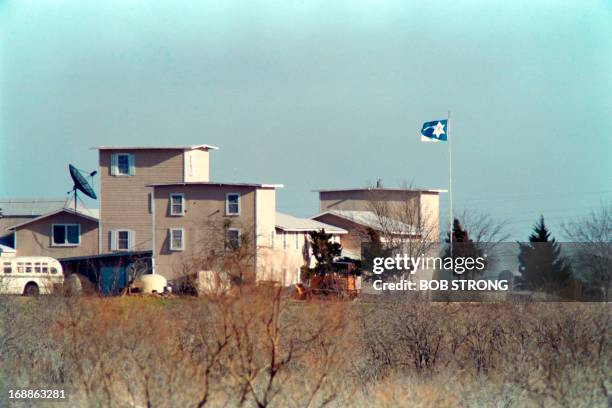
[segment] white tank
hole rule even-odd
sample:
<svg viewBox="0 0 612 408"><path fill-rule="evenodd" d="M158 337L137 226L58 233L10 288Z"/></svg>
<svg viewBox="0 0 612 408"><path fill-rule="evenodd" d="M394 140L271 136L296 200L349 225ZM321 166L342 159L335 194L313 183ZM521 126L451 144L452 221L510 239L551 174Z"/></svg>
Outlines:
<svg viewBox="0 0 612 408"><path fill-rule="evenodd" d="M160 294L164 293L164 290L167 285L167 280L163 276L155 274L146 274L148 275L143 275L136 280L133 286L136 288L139 288L142 293L153 293L155 292Z"/></svg>

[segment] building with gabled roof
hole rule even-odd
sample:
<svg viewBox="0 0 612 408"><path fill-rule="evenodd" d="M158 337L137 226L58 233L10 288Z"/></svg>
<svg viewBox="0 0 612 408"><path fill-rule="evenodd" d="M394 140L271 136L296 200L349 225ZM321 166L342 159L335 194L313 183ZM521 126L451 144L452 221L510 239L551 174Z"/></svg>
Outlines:
<svg viewBox="0 0 612 408"><path fill-rule="evenodd" d="M18 256L48 256L59 259L70 257L96 255L98 250L98 224L99 218L97 209L72 208L64 207L8 227L14 234L14 247Z"/></svg>
<svg viewBox="0 0 612 408"><path fill-rule="evenodd" d="M426 238L437 241L439 237L439 194L447 190L373 187L375 188L350 188L315 190L319 195L319 201L320 213L310 218L315 220L336 226L347 230L348 234L342 236L341 243L344 251L352 257L361 257L361 249L362 243L368 240L368 230L383 232L388 238L397 237L401 239L422 239L423 233Z"/></svg>
<svg viewBox="0 0 612 408"><path fill-rule="evenodd" d="M0 199L0 243L9 247L14 247L13 234L8 228L12 226L50 212L65 207L67 202L66 198L37 198L31 199L15 198L9 199Z"/></svg>

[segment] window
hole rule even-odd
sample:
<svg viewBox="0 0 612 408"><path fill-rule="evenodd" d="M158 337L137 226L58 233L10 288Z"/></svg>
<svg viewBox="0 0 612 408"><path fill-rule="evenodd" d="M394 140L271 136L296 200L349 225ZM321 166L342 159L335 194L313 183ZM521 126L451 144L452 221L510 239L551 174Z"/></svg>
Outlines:
<svg viewBox="0 0 612 408"><path fill-rule="evenodd" d="M131 176L135 174L134 167L134 155L126 153L117 153L115 154L111 154L111 175L116 176Z"/></svg>
<svg viewBox="0 0 612 408"><path fill-rule="evenodd" d="M130 231L126 230L121 230L117 231L117 249L121 251L125 251L130 249Z"/></svg>
<svg viewBox="0 0 612 408"><path fill-rule="evenodd" d="M34 264L34 272L37 273L42 273L41 263L37 262L35 263Z"/></svg>
<svg viewBox="0 0 612 408"><path fill-rule="evenodd" d="M182 194L171 194L170 197L170 214L174 216L183 216L184 214L184 195Z"/></svg>
<svg viewBox="0 0 612 408"><path fill-rule="evenodd" d="M17 265L17 273L24 273L25 271L24 263L20 262L18 262Z"/></svg>
<svg viewBox="0 0 612 408"><path fill-rule="evenodd" d="M175 251L180 251L184 250L184 229L181 228L169 229L169 238L170 250Z"/></svg>
<svg viewBox="0 0 612 408"><path fill-rule="evenodd" d="M134 246L135 234L133 230L122 229L120 230L109 230L110 248L111 251L121 251L132 250Z"/></svg>
<svg viewBox="0 0 612 408"><path fill-rule="evenodd" d="M32 263L28 262L26 263L25 264L25 272L27 273L31 273L32 271Z"/></svg>
<svg viewBox="0 0 612 408"><path fill-rule="evenodd" d="M49 273L49 268L47 263L42 263L42 272L43 274L48 273Z"/></svg>
<svg viewBox="0 0 612 408"><path fill-rule="evenodd" d="M51 274L57 274L58 271L57 270L55 267L51 267L50 270Z"/></svg>
<svg viewBox="0 0 612 408"><path fill-rule="evenodd" d="M130 165L129 155L125 154L120 154L118 155L117 156L117 174L120 175L129 175L130 173L130 168L129 163Z"/></svg>
<svg viewBox="0 0 612 408"><path fill-rule="evenodd" d="M76 246L80 245L80 224L53 224L52 227L52 245L57 246Z"/></svg>
<svg viewBox="0 0 612 408"><path fill-rule="evenodd" d="M12 267L11 262L4 262L3 265L3 272L6 274L12 273Z"/></svg>
<svg viewBox="0 0 612 408"><path fill-rule="evenodd" d="M238 193L228 193L226 196L226 215L239 215L240 213L240 194Z"/></svg>
<svg viewBox="0 0 612 408"><path fill-rule="evenodd" d="M240 246L240 229L233 228L229 228L227 231L226 244L226 250L230 250L233 251L237 250Z"/></svg>

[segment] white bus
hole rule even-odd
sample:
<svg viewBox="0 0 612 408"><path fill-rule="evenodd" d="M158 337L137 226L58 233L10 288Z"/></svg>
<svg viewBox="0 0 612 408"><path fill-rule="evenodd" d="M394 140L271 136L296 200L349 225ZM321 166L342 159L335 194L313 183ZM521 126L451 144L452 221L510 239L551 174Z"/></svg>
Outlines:
<svg viewBox="0 0 612 408"><path fill-rule="evenodd" d="M12 294L30 296L36 296L40 294L51 294L54 290L63 286L64 278L62 266L58 260L50 257L18 257L10 258L0 257L0 294Z"/></svg>

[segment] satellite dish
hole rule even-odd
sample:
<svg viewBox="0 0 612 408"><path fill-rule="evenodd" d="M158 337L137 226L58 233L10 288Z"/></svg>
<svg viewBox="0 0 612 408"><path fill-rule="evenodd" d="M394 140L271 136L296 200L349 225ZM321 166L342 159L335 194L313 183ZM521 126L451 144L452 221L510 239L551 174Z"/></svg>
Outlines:
<svg viewBox="0 0 612 408"><path fill-rule="evenodd" d="M76 197L77 189L81 191L86 195L93 199L97 199L97 196L94 190L83 174L73 165L69 164L69 171L72 178L74 182L73 190L75 194L75 206L76 204ZM88 175L92 177L98 172L94 171Z"/></svg>

